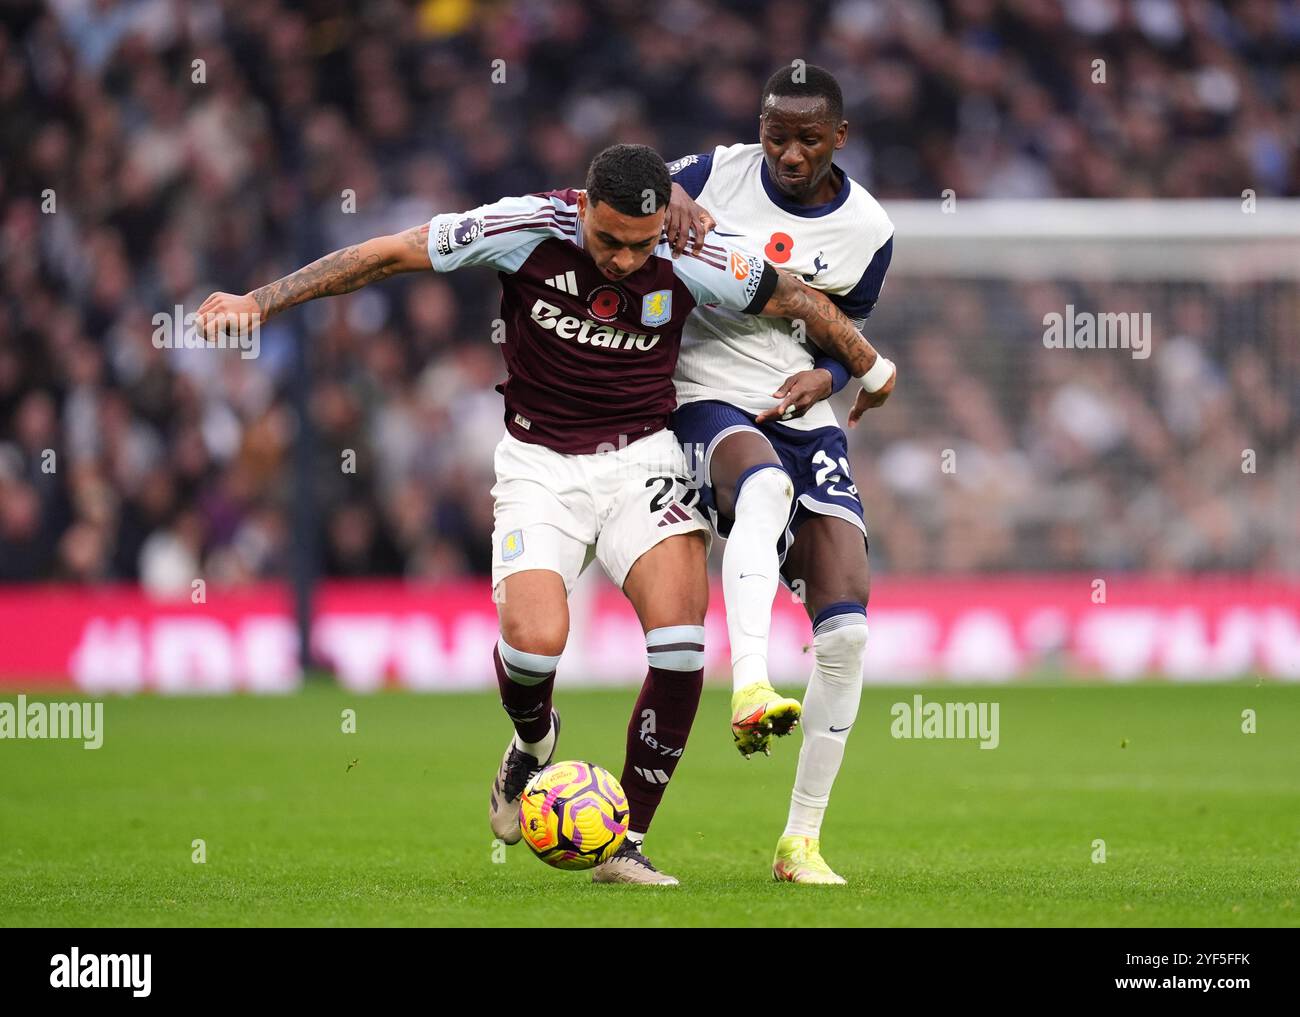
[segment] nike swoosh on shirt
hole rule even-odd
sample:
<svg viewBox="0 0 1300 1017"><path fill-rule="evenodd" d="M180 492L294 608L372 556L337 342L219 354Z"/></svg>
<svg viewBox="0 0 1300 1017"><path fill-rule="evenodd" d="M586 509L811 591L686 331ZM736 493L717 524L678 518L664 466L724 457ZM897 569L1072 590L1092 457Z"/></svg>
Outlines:
<svg viewBox="0 0 1300 1017"><path fill-rule="evenodd" d="M833 733L840 733L848 730L854 725L849 725L842 728L837 728L833 726L830 727L830 731Z"/></svg>

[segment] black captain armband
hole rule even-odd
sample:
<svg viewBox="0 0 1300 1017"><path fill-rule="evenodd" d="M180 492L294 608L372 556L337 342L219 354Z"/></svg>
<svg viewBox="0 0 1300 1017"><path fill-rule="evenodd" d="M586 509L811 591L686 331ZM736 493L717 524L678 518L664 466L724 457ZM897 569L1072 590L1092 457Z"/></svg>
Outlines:
<svg viewBox="0 0 1300 1017"><path fill-rule="evenodd" d="M759 280L754 296L746 307L744 313L751 314L758 314L769 300L775 291L779 278L779 273L770 263L764 262L763 273Z"/></svg>

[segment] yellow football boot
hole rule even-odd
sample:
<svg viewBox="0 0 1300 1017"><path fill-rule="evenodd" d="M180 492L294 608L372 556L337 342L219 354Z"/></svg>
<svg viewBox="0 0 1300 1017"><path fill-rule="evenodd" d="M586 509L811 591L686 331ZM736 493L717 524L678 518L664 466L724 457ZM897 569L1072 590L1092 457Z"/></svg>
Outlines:
<svg viewBox="0 0 1300 1017"><path fill-rule="evenodd" d="M787 735L798 725L802 708L797 700L783 697L765 680L744 687L733 694L731 726L734 741L742 756L748 757L758 751L770 756L769 737Z"/></svg>
<svg viewBox="0 0 1300 1017"><path fill-rule="evenodd" d="M847 881L832 870L819 852L819 839L802 836L782 836L778 842L773 862L773 876L775 880L806 884L835 885L844 885Z"/></svg>

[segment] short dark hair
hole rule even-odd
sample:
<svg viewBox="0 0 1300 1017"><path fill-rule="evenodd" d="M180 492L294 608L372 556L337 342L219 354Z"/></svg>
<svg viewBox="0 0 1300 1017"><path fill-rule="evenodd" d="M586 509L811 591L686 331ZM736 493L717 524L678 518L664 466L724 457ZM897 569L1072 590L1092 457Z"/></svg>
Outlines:
<svg viewBox="0 0 1300 1017"><path fill-rule="evenodd" d="M784 66L770 77L764 87L760 102L760 116L765 111L769 97L805 96L824 99L827 105L829 118L837 125L843 120L843 101L841 88L833 75L821 66L800 63ZM795 80L796 70L800 70L800 81Z"/></svg>
<svg viewBox="0 0 1300 1017"><path fill-rule="evenodd" d="M649 215L661 208L667 208L671 197L671 180L665 162L658 152L648 146L633 144L617 144L604 149L591 161L586 180L587 199L591 203L605 202L624 215L639 217ZM652 192L655 203L650 213L645 210L647 192Z"/></svg>

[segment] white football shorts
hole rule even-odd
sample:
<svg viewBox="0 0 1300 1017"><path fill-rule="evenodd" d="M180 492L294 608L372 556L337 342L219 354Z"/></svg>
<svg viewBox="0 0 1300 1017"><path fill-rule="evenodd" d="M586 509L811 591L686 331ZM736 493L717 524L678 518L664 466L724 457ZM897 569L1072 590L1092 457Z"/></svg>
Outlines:
<svg viewBox="0 0 1300 1017"><path fill-rule="evenodd" d="M633 564L647 551L669 536L699 531L711 540L708 524L698 508L698 487L691 483L685 456L673 432L666 429L617 449L590 454L564 454L505 435L495 450L493 573L493 589L511 574L539 568L560 574L569 593L593 557L598 560L611 580L621 588Z"/></svg>

